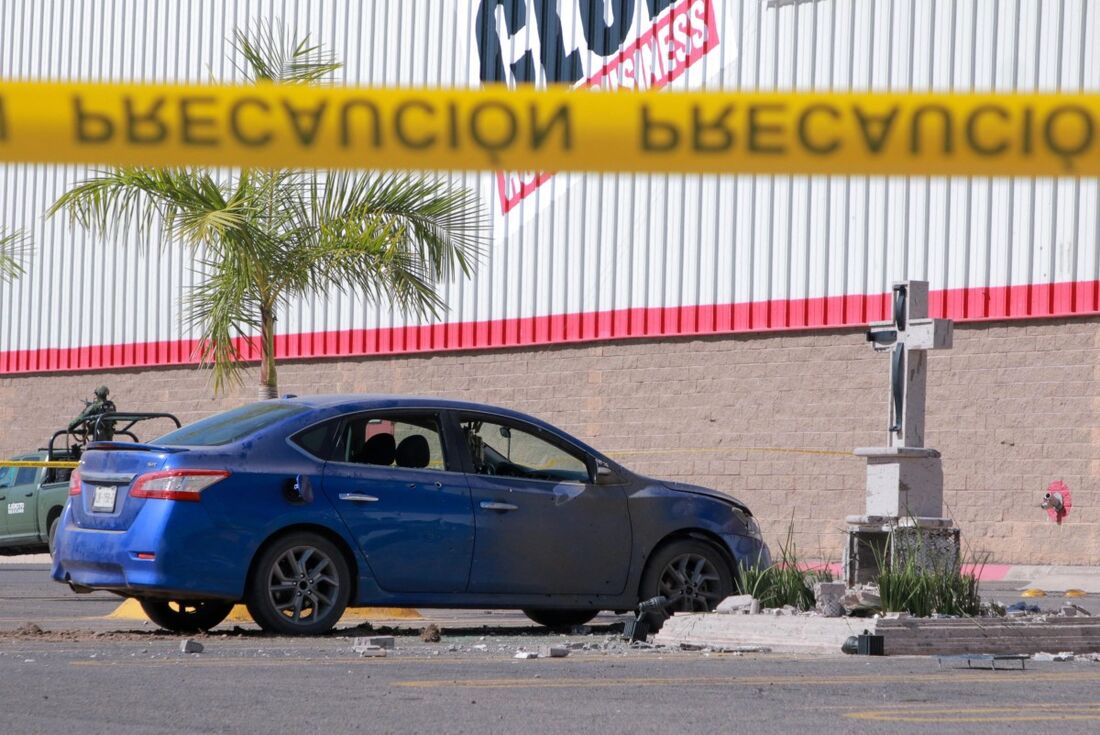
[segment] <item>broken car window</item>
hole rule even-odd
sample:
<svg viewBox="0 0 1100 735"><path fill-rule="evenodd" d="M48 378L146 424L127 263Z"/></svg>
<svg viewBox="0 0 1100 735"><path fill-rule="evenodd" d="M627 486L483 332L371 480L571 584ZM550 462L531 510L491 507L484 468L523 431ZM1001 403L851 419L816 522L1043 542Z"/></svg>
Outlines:
<svg viewBox="0 0 1100 735"><path fill-rule="evenodd" d="M461 423L476 474L497 475L555 482L563 481L585 483L590 482L590 474L586 462L554 444L522 429L480 420L468 419Z"/></svg>

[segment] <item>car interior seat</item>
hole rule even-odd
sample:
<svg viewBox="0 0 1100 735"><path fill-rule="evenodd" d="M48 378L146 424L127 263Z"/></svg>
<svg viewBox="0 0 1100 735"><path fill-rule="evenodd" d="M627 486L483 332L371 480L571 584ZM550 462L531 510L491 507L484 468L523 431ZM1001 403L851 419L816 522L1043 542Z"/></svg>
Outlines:
<svg viewBox="0 0 1100 735"><path fill-rule="evenodd" d="M388 466L393 464L396 454L396 443L393 435L388 433L381 433L373 436L365 442L363 446L353 457L354 463Z"/></svg>
<svg viewBox="0 0 1100 735"><path fill-rule="evenodd" d="M421 435L411 435L402 440L396 449L396 465L403 468L426 468L430 462L431 456L429 444L426 438Z"/></svg>

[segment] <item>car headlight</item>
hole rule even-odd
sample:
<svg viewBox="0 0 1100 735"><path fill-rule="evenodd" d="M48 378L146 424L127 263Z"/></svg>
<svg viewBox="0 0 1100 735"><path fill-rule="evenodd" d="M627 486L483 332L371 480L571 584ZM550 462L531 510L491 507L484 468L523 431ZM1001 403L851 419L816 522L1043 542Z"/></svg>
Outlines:
<svg viewBox="0 0 1100 735"><path fill-rule="evenodd" d="M735 517L741 524L745 530L745 534L752 538L760 540L762 536L759 525L752 516L739 508L733 507L731 510Z"/></svg>

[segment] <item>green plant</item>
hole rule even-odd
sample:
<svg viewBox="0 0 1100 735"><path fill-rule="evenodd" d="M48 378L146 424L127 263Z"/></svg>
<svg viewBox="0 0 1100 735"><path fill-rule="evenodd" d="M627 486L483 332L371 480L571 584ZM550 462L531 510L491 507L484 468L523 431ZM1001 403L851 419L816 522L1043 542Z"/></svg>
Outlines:
<svg viewBox="0 0 1100 735"><path fill-rule="evenodd" d="M981 614L981 602L978 590L978 574L963 573L961 564L936 567L919 564L918 559L923 558L922 547L917 547L916 552L911 548L900 563L892 556L884 558L876 552L879 569L878 586L882 609L887 612L906 612L917 617L926 617L937 614L971 617ZM893 549L893 536L888 546Z"/></svg>
<svg viewBox="0 0 1100 735"><path fill-rule="evenodd" d="M769 566L762 566L759 559L751 564L742 564L739 568L739 586L742 594L750 594L765 607L774 608L790 605L800 610L812 609L815 604L813 585L819 581L831 581L832 575L826 570L808 570L799 560L796 546L793 539L793 523L788 529L786 540L780 546L779 560Z"/></svg>
<svg viewBox="0 0 1100 735"><path fill-rule="evenodd" d="M27 248L28 241L23 232L18 230L10 232L0 231L0 282L15 280L24 273L23 263Z"/></svg>
<svg viewBox="0 0 1100 735"><path fill-rule="evenodd" d="M458 272L468 276L481 253L486 222L474 191L415 176L247 169L232 173L203 169L114 168L97 173L60 197L48 211L51 217L64 209L79 226L112 236L135 224L142 242L177 243L193 252L202 282L188 295L188 315L198 334L200 363L213 368L214 388L219 392L227 381L240 382L239 370L259 335L260 399L276 396L275 327L277 313L295 298L346 291L423 316L437 316L445 304L435 289ZM232 44L246 80L256 84L315 85L341 66L327 52L263 24L251 33L237 31Z"/></svg>

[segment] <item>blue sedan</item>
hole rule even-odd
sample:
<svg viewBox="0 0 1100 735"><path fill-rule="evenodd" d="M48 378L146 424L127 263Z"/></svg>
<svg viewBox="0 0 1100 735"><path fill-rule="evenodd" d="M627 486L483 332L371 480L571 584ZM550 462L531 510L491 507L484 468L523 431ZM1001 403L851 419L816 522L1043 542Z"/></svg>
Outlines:
<svg viewBox="0 0 1100 735"><path fill-rule="evenodd" d="M234 603L244 601L255 621L266 630L286 634L316 634L331 629L349 604L424 607L520 608L534 621L557 629L587 622L600 610L627 610L659 594L668 598L668 612L709 610L735 589L738 563L769 563L769 553L750 510L735 499L713 490L641 477L546 422L513 411L459 401L385 396L316 396L259 402L216 415L146 443L91 443L71 481L70 494L55 540L53 578L79 591L106 590L138 599L153 622L180 632L209 629L224 620Z"/></svg>

